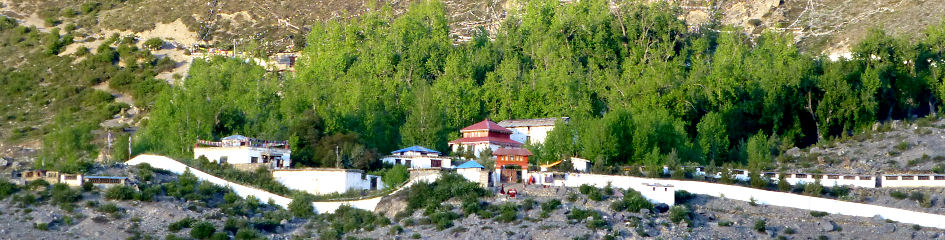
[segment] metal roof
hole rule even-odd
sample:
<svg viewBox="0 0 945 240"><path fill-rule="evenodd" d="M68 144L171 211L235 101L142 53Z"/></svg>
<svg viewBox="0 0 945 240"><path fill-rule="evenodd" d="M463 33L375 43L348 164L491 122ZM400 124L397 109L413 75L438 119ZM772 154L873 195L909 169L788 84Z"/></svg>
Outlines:
<svg viewBox="0 0 945 240"><path fill-rule="evenodd" d="M464 128L460 130L461 132L478 131L487 130L493 132L508 133L512 133L512 131L488 119L482 121Z"/></svg>
<svg viewBox="0 0 945 240"><path fill-rule="evenodd" d="M413 146L398 150L392 152L392 154L396 153L413 152L428 153L432 153L441 154L440 152L422 146L416 145L414 146Z"/></svg>
<svg viewBox="0 0 945 240"><path fill-rule="evenodd" d="M455 167L457 169L476 168L484 169L485 167L482 165L474 161L470 160L460 165Z"/></svg>
<svg viewBox="0 0 945 240"><path fill-rule="evenodd" d="M550 126L554 126L557 120L560 119L566 123L569 121L569 117L563 117L559 118L547 118L525 119L519 119L505 120L498 123L498 125L506 128L525 127Z"/></svg>
<svg viewBox="0 0 945 240"><path fill-rule="evenodd" d="M108 176L85 176L84 178L88 179L89 178L107 179L129 179L126 177Z"/></svg>

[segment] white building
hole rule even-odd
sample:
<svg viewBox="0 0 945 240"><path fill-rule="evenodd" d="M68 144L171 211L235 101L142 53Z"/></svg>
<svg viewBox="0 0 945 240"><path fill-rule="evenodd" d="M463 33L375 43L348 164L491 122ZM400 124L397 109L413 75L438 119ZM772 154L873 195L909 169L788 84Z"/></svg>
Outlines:
<svg viewBox="0 0 945 240"><path fill-rule="evenodd" d="M550 118L528 119L504 120L497 124L512 131L511 139L523 143L543 143L545 140L549 132L554 129L555 122L560 119L567 123L570 119L567 117L563 117L559 118Z"/></svg>
<svg viewBox="0 0 945 240"><path fill-rule="evenodd" d="M652 202L657 203L664 203L672 207L675 203L675 188L673 185L669 185L656 183L651 184L645 183L643 184L647 187L642 191L640 191L643 196Z"/></svg>
<svg viewBox="0 0 945 240"><path fill-rule="evenodd" d="M199 140L194 147L194 158L205 157L210 161L218 163L228 163L235 166L240 165L250 165L251 167L264 166L273 169L289 168L291 164L291 152L287 141L268 141L251 138L239 135L235 135L224 138L220 142Z"/></svg>
<svg viewBox="0 0 945 240"><path fill-rule="evenodd" d="M361 170L349 169L317 168L319 169L309 168L311 169L288 169L274 170L272 173L275 180L281 183L290 189L295 190L305 191L312 194L321 195L335 193L343 193L352 190L376 190L385 188L380 176L368 175Z"/></svg>
<svg viewBox="0 0 945 240"><path fill-rule="evenodd" d="M587 172L590 170L591 162L587 159L579 158L575 157L571 157L571 161L574 170L582 172Z"/></svg>
<svg viewBox="0 0 945 240"><path fill-rule="evenodd" d="M459 165L455 167L457 174L462 176L466 179L471 182L480 183L480 185L488 185L488 176L483 174L485 167L478 163L471 160ZM483 183L484 177L485 179L486 183Z"/></svg>
<svg viewBox="0 0 945 240"><path fill-rule="evenodd" d="M448 168L452 167L450 158L441 156L440 152L420 146L413 146L406 148L391 152L391 155L382 158L382 162L394 165L404 165L411 169L432 168Z"/></svg>

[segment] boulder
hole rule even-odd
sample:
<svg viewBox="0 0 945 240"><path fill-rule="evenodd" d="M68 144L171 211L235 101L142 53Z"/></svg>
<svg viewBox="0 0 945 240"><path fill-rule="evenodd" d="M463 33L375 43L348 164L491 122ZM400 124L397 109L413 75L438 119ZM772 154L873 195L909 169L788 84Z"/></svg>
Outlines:
<svg viewBox="0 0 945 240"><path fill-rule="evenodd" d="M818 229L822 232L830 232L836 230L837 226L834 222L827 220L822 220L824 221L820 221L817 223Z"/></svg>

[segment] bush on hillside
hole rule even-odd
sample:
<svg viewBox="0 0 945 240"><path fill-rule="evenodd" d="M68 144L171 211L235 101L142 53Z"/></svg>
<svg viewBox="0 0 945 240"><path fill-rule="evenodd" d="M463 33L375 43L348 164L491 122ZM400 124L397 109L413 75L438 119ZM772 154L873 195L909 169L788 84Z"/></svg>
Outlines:
<svg viewBox="0 0 945 240"><path fill-rule="evenodd" d="M315 210L312 204L314 200L314 196L308 193L300 192L294 195L292 200L288 207L293 216L301 218L308 218L315 215Z"/></svg>
<svg viewBox="0 0 945 240"><path fill-rule="evenodd" d="M211 222L202 221L197 223L193 224L190 232L190 236L196 239L207 239L211 237L214 233L216 231L215 227Z"/></svg>
<svg viewBox="0 0 945 240"><path fill-rule="evenodd" d="M135 191L132 187L128 186L120 185L109 187L105 194L105 198L111 200L131 200L135 198Z"/></svg>

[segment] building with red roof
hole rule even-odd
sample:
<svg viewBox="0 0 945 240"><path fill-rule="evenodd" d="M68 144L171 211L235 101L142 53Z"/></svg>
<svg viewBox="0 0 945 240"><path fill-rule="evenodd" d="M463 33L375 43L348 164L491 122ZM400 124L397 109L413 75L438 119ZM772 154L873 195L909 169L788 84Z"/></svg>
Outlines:
<svg viewBox="0 0 945 240"><path fill-rule="evenodd" d="M461 129L462 138L450 141L449 145L454 152L458 151L462 148L473 151L475 156L479 158L479 153L486 149L489 149L494 152L501 148L513 148L522 146L523 143L510 139L512 131L488 119L482 121Z"/></svg>

